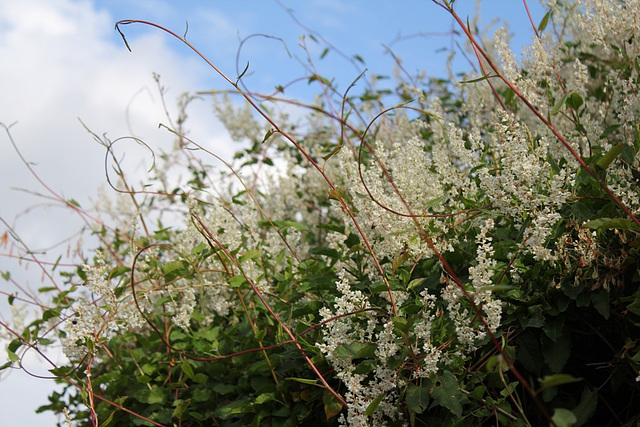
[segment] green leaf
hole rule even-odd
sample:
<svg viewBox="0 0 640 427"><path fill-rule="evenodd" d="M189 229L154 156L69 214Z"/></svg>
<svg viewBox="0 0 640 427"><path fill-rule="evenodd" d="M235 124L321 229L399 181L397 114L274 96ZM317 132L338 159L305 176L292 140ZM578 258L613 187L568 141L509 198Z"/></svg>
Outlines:
<svg viewBox="0 0 640 427"><path fill-rule="evenodd" d="M545 322L545 318L543 313L543 309L542 305L538 304L527 307L527 316L520 319L521 325L525 328L529 327L538 328L544 326Z"/></svg>
<svg viewBox="0 0 640 427"><path fill-rule="evenodd" d="M577 419L573 412L563 408L556 408L552 417L553 422L555 423L556 427L569 427L574 426L577 421Z"/></svg>
<svg viewBox="0 0 640 427"><path fill-rule="evenodd" d="M46 310L43 312L42 319L44 321L46 321L52 318L58 318L60 314L60 309L56 308L51 308L53 309Z"/></svg>
<svg viewBox="0 0 640 427"><path fill-rule="evenodd" d="M178 419L181 420L184 414L185 410L189 407L191 403L191 399L183 400L179 400L181 399L177 400L172 404L176 407L175 408L172 414L173 417Z"/></svg>
<svg viewBox="0 0 640 427"><path fill-rule="evenodd" d="M558 374L554 375L546 376L541 380L541 385L540 390L547 388L581 381L582 379L574 377L568 374Z"/></svg>
<svg viewBox="0 0 640 427"><path fill-rule="evenodd" d="M406 318L397 316L396 317L392 317L391 320L394 325L394 329L396 332L403 333L408 333L409 331L410 324L408 322Z"/></svg>
<svg viewBox="0 0 640 427"><path fill-rule="evenodd" d="M254 410L249 399L243 398L232 402L223 407L218 408L215 412L216 416L224 420L236 415L253 412Z"/></svg>
<svg viewBox="0 0 640 427"><path fill-rule="evenodd" d="M256 398L253 403L256 404L262 404L266 402L274 400L274 394L272 393L263 393L256 397Z"/></svg>
<svg viewBox="0 0 640 427"><path fill-rule="evenodd" d="M598 394L596 389L591 390L589 387L585 387L581 396L580 403L573 409L573 413L577 414L577 418L576 425L582 425L586 423L591 417L595 411L598 401Z"/></svg>
<svg viewBox="0 0 640 427"><path fill-rule="evenodd" d="M337 144L336 147L333 148L331 152L323 156L322 155L322 159L326 161L328 160L335 155L340 152L343 146L343 144Z"/></svg>
<svg viewBox="0 0 640 427"><path fill-rule="evenodd" d="M606 128L600 136L599 138L602 139L606 138L609 135L619 128L622 125L618 124L614 124L616 125L611 125Z"/></svg>
<svg viewBox="0 0 640 427"><path fill-rule="evenodd" d="M502 355L498 354L493 356L488 359L485 367L488 372L497 372L499 369L504 372L509 369L508 364L504 363L504 359Z"/></svg>
<svg viewBox="0 0 640 427"><path fill-rule="evenodd" d="M366 359L358 364L354 370L355 375L356 374L367 374L376 370L378 366L378 364L375 360L371 359Z"/></svg>
<svg viewBox="0 0 640 427"><path fill-rule="evenodd" d="M424 281L428 280L425 278L419 278L411 280L407 286L407 290L408 288L409 290L421 285Z"/></svg>
<svg viewBox="0 0 640 427"><path fill-rule="evenodd" d="M366 416L371 416L374 414L378 407L381 402L385 396L385 394L383 393L376 397L367 407L365 411Z"/></svg>
<svg viewBox="0 0 640 427"><path fill-rule="evenodd" d="M294 377L287 377L285 379L301 383L311 385L317 385L319 380L315 379L298 378Z"/></svg>
<svg viewBox="0 0 640 427"><path fill-rule="evenodd" d="M571 108L575 110L577 110L582 106L584 102L581 96L573 91L568 97L566 101L566 105Z"/></svg>
<svg viewBox="0 0 640 427"><path fill-rule="evenodd" d="M194 379L195 382L199 384L206 384L208 380L208 376L206 374L202 373L196 373Z"/></svg>
<svg viewBox="0 0 640 427"><path fill-rule="evenodd" d="M465 84L471 83L474 83L482 81L491 78L498 77L500 76L493 74L495 75L486 75L479 78L474 79L470 80L463 81L459 82Z"/></svg>
<svg viewBox="0 0 640 427"><path fill-rule="evenodd" d="M551 15L551 10L549 10L544 16L539 24L538 29L539 32L542 32L547 26L549 19Z"/></svg>
<svg viewBox="0 0 640 427"><path fill-rule="evenodd" d="M517 360L524 365L525 368L535 374L539 374L542 368L542 355L537 337L532 332L524 331L516 340L518 350L517 353Z"/></svg>
<svg viewBox="0 0 640 427"><path fill-rule="evenodd" d="M610 307L609 292L604 290L599 290L591 294L591 303L596 309L605 319L609 319L610 313Z"/></svg>
<svg viewBox="0 0 640 427"><path fill-rule="evenodd" d="M562 97L553 107L551 111L551 115L556 115L562 108L564 106L569 95L568 93L565 93Z"/></svg>
<svg viewBox="0 0 640 427"><path fill-rule="evenodd" d="M587 222L584 226L587 228L598 230L616 229L623 230L631 230L640 231L640 227L629 219L627 218L600 218Z"/></svg>
<svg viewBox="0 0 640 427"><path fill-rule="evenodd" d="M22 340L18 338L12 340L7 347L9 351L16 352L18 348L22 346L23 344Z"/></svg>
<svg viewBox="0 0 640 427"><path fill-rule="evenodd" d="M309 252L312 254L317 255L321 255L326 256L332 258L340 258L340 254L336 249L324 247L315 247L317 248L312 248Z"/></svg>
<svg viewBox="0 0 640 427"><path fill-rule="evenodd" d="M193 381L195 381L195 375L192 367L189 362L185 361L180 365L182 371L184 372L187 377Z"/></svg>
<svg viewBox="0 0 640 427"><path fill-rule="evenodd" d="M185 261L179 260L178 261L174 261L170 262L167 263L162 266L162 270L165 275L174 272L178 270L187 269L188 265Z"/></svg>
<svg viewBox="0 0 640 427"><path fill-rule="evenodd" d="M248 260L256 259L260 258L261 254L261 251L254 249L249 249L240 257L239 261L240 265Z"/></svg>
<svg viewBox="0 0 640 427"><path fill-rule="evenodd" d="M117 266L111 270L110 275L111 278L115 278L125 274L126 273L130 272L131 270L130 268L125 266L121 265Z"/></svg>
<svg viewBox="0 0 640 427"><path fill-rule="evenodd" d="M248 70L249 66L249 61L247 61L247 63L244 69L237 78L236 80L236 84L237 84L239 80L243 77Z"/></svg>
<svg viewBox="0 0 640 427"><path fill-rule="evenodd" d="M411 384L408 388L405 397L405 401L409 408L415 412L420 414L426 410L428 406L430 399L427 384L423 384L422 386Z"/></svg>
<svg viewBox="0 0 640 427"><path fill-rule="evenodd" d="M8 357L11 362L18 362L19 360L19 358L16 353L8 349L7 348L7 353Z"/></svg>
<svg viewBox="0 0 640 427"><path fill-rule="evenodd" d="M273 127L266 132L266 133L261 143L263 143L267 141L276 131Z"/></svg>
<svg viewBox="0 0 640 427"><path fill-rule="evenodd" d="M212 388L212 390L219 394L224 395L231 393L236 391L236 387L228 384L218 383L216 383Z"/></svg>
<svg viewBox="0 0 640 427"><path fill-rule="evenodd" d="M246 278L242 275L238 275L231 277L228 281L229 285L233 288L237 288L242 287L246 282L247 284Z"/></svg>
<svg viewBox="0 0 640 427"><path fill-rule="evenodd" d="M439 378L439 383L433 388L432 396L439 405L448 409L457 417L461 417L463 409L462 407L462 403L465 399L460 391L458 382L455 376L450 371L444 371Z"/></svg>
<svg viewBox="0 0 640 427"><path fill-rule="evenodd" d="M515 92L513 89L509 88L507 88L506 93L504 97L504 103L509 106L513 105L513 104L515 97Z"/></svg>
<svg viewBox="0 0 640 427"><path fill-rule="evenodd" d="M4 280L9 281L10 279L10 273L11 272L8 271L0 273L0 275Z"/></svg>
<svg viewBox="0 0 640 427"><path fill-rule="evenodd" d="M626 306L627 310L634 314L638 316L640 316L640 299L637 298L633 300L633 302Z"/></svg>
<svg viewBox="0 0 640 427"><path fill-rule="evenodd" d="M73 372L74 368L70 366L59 366L61 367L54 368L49 370L50 373L57 377L64 377L69 375L69 374Z"/></svg>
<svg viewBox="0 0 640 427"><path fill-rule="evenodd" d="M624 144L619 144L614 146L604 155L596 162L597 167L605 171L610 165L627 146Z"/></svg>
<svg viewBox="0 0 640 427"><path fill-rule="evenodd" d="M323 398L322 398L324 406L325 415L328 420L337 415L342 410L343 406L341 402L330 392L326 389L323 393Z"/></svg>
<svg viewBox="0 0 640 427"><path fill-rule="evenodd" d="M547 341L543 348L542 354L546 364L550 367L552 372L557 373L562 371L570 356L570 339L567 335L563 335L555 342L545 337L543 341Z"/></svg>
<svg viewBox="0 0 640 427"><path fill-rule="evenodd" d="M303 224L294 221L286 220L288 221L284 221L284 225L290 227L291 227L299 231L309 231L309 227Z"/></svg>
<svg viewBox="0 0 640 427"><path fill-rule="evenodd" d="M339 345L334 351L334 356L338 357L344 360L364 358L370 358L374 357L377 346L373 343L352 342L352 343Z"/></svg>
<svg viewBox="0 0 640 427"><path fill-rule="evenodd" d="M73 199L69 199L67 202L72 205L76 207L80 208L80 207L79 203L75 200Z"/></svg>

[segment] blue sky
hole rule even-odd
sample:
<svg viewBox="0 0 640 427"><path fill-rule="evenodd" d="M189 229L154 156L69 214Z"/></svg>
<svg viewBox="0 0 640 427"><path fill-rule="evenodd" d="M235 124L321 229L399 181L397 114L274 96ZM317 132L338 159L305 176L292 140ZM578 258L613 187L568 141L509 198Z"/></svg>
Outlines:
<svg viewBox="0 0 640 427"><path fill-rule="evenodd" d="M275 86L305 74L306 52L300 48L300 36L306 35L307 45L321 76L335 79L343 90L366 66L370 73L391 75L394 61L382 45L390 46L409 72L425 70L429 76L443 76L446 53L439 50L463 39L451 37L452 19L429 0L354 0L350 1L328 0L192 0L182 1L154 0L29 0L25 1L0 1L0 122L12 126L11 133L20 150L51 189L66 198L73 198L86 207L99 197L95 189L104 184L103 151L81 127L78 117L98 134L107 133L112 139L133 133L158 146L171 140L171 136L157 126L164 118L151 73L161 74L170 106L181 92L228 88L223 81L181 44L148 26L123 27L133 51L128 52L113 25L119 19L141 19L155 22L182 34L188 21L187 39L233 79L236 75L236 54L240 40L257 33L280 38L253 37L244 45L239 58L240 69L250 62L245 81L251 90L272 91ZM5 133L0 134L0 217L11 224L32 249L48 247L68 236L82 224L79 218L16 188L45 192L20 161ZM51 415L33 415L34 409L44 403L53 383L28 377L22 371L0 376L0 425L42 426L56 424ZM190 110L191 137L229 158L234 148L221 125L213 118L207 101L201 101ZM485 0L480 10L484 25L494 18L507 19L516 37L512 44L517 51L533 35L521 0ZM34 289L43 286L38 269L25 270L6 255L9 248L0 247L0 271L9 271L25 287ZM285 92L286 96L309 98L314 89L303 81ZM474 13L475 0L457 0L458 13L464 17ZM544 9L533 0L528 1L536 25L544 14ZM317 58L324 49L323 38L348 58L332 49L322 61ZM30 370L46 374L46 366L27 358ZM8 321L7 303L1 302L0 315ZM353 65L353 55L361 55L366 65ZM0 280L0 291L13 292L8 283ZM314 43L307 35L314 30L321 43Z"/></svg>

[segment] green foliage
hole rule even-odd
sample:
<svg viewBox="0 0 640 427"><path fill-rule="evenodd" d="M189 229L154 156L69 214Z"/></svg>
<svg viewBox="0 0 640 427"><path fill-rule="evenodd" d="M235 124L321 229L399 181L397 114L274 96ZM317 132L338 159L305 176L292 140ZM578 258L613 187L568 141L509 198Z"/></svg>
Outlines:
<svg viewBox="0 0 640 427"><path fill-rule="evenodd" d="M585 11L555 3L537 26L552 60L533 48L522 65L510 64L508 55L487 60L487 71L455 80L398 80L395 90L381 89L368 82L360 94L341 96L331 80L314 74L306 79L309 85L319 85L326 98L305 108L305 127L272 113L272 97L244 93L236 81L223 77L255 109L253 113L224 98L215 99L215 109L234 139L247 142L223 171L213 169L197 155L211 154L183 134L188 99L182 99L174 150L159 155L142 193L124 191L138 214L133 229L124 215L117 227L95 227L102 243L93 260L59 274L65 285L40 288L53 302L7 346L9 362L0 369L18 366L25 350L61 343L70 363L50 369L63 386L40 411L69 412L79 425L218 425L230 426L295 425L543 425L570 426L619 424L636 416L640 366L640 257L639 232L640 132L638 110L627 109L640 94L639 55L634 24L618 25L623 41L608 34L584 33ZM130 188L114 157L114 169L121 188ZM435 2L457 17L452 2ZM614 1L605 3L618 14L627 13ZM112 157L113 143L96 138ZM179 165L183 173L176 183L172 168ZM599 13L588 16L595 29ZM62 202L74 209L81 209L73 200ZM340 115L326 105L342 105ZM180 221L164 219L177 211Z"/></svg>

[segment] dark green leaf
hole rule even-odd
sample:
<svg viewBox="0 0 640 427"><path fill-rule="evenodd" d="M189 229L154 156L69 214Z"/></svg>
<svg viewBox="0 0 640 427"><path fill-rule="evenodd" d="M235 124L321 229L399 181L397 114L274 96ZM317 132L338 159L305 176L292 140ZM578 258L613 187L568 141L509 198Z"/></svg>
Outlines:
<svg viewBox="0 0 640 427"><path fill-rule="evenodd" d="M600 136L600 139L604 139L605 138L620 127L622 125L618 124L614 124L616 125L612 125L608 126Z"/></svg>
<svg viewBox="0 0 640 427"><path fill-rule="evenodd" d="M42 320L46 321L52 318L58 318L60 314L60 309L54 308L51 309L43 311Z"/></svg>
<svg viewBox="0 0 640 427"><path fill-rule="evenodd" d="M318 380L316 379L298 378L294 377L287 377L285 379L301 383L311 385L316 385L318 384Z"/></svg>
<svg viewBox="0 0 640 427"><path fill-rule="evenodd" d="M539 32L542 32L547 26L549 19L551 15L551 10L549 10L544 16L539 24L538 29Z"/></svg>
<svg viewBox="0 0 640 427"><path fill-rule="evenodd" d="M365 414L369 416L373 415L377 409L379 405L385 396L385 394L382 394L378 396L366 407Z"/></svg>
<svg viewBox="0 0 640 427"><path fill-rule="evenodd" d="M247 63L244 69L237 78L236 80L236 84L237 84L239 80L243 77L248 70L249 66L249 61L247 61Z"/></svg>
<svg viewBox="0 0 640 427"><path fill-rule="evenodd" d="M598 401L598 393L596 389L591 390L589 387L585 387L581 396L580 403L574 408L573 413L577 415L577 420L575 425L578 426L584 425L591 417L595 411Z"/></svg>
<svg viewBox="0 0 640 427"><path fill-rule="evenodd" d="M117 266L111 270L110 276L111 278L115 278L120 276L131 271L131 269L125 266Z"/></svg>
<svg viewBox="0 0 640 427"><path fill-rule="evenodd" d="M334 355L344 360L364 358L369 358L374 357L377 346L375 344L371 343L354 342L352 343L339 345L334 351Z"/></svg>
<svg viewBox="0 0 640 427"><path fill-rule="evenodd" d="M225 420L233 416L254 411L251 402L248 398L244 398L232 402L224 406L217 409L215 413L221 419Z"/></svg>
<svg viewBox="0 0 640 427"><path fill-rule="evenodd" d="M336 249L324 247L311 248L310 253L316 255L321 255L326 256L332 258L339 258L340 254Z"/></svg>
<svg viewBox="0 0 640 427"><path fill-rule="evenodd" d="M429 398L429 394L427 384L423 384L422 386L412 384L408 387L405 398L407 405L416 413L420 414L426 410L428 406L430 397Z"/></svg>
<svg viewBox="0 0 640 427"><path fill-rule="evenodd" d="M566 105L571 108L575 110L577 110L582 106L584 102L581 96L573 91L568 97L566 101Z"/></svg>
<svg viewBox="0 0 640 427"><path fill-rule="evenodd" d="M516 340L518 350L517 353L517 360L524 365L525 368L535 374L539 374L542 368L542 355L537 337L532 332L525 332L519 336Z"/></svg>
<svg viewBox="0 0 640 427"><path fill-rule="evenodd" d="M581 378L576 378L568 374L557 374L555 375L545 376L541 381L541 385L540 389L543 389L557 386L581 381Z"/></svg>
<svg viewBox="0 0 640 427"><path fill-rule="evenodd" d="M448 409L457 417L461 417L463 412L462 403L465 399L460 391L458 381L452 373L445 370L439 378L439 383L434 388L432 394L433 399L440 405Z"/></svg>
<svg viewBox="0 0 640 427"><path fill-rule="evenodd" d="M54 376L59 377L64 377L68 375L72 372L74 368L70 366L59 366L61 367L50 369L49 372L52 373Z"/></svg>
<svg viewBox="0 0 640 427"><path fill-rule="evenodd" d="M584 226L587 228L598 230L616 229L623 230L631 230L640 231L640 227L629 219L627 218L600 218L587 222Z"/></svg>
<svg viewBox="0 0 640 427"><path fill-rule="evenodd" d="M376 370L378 365L375 360L371 359L366 359L358 364L354 370L355 375L356 374L366 374L372 372Z"/></svg>
<svg viewBox="0 0 640 427"><path fill-rule="evenodd" d="M266 142L276 131L275 129L271 128L266 133L262 141L262 143Z"/></svg>
<svg viewBox="0 0 640 427"><path fill-rule="evenodd" d="M212 388L212 390L219 394L224 395L232 393L236 391L236 387L228 384L218 383L216 383Z"/></svg>
<svg viewBox="0 0 640 427"><path fill-rule="evenodd" d="M551 369L552 373L558 373L562 371L570 356L570 339L567 335L563 335L555 342L543 337L546 342L543 348L542 354L546 363Z"/></svg>
<svg viewBox="0 0 640 427"><path fill-rule="evenodd" d="M591 294L591 302L596 309L605 319L609 319L610 313L610 307L609 292L605 290L599 290Z"/></svg>

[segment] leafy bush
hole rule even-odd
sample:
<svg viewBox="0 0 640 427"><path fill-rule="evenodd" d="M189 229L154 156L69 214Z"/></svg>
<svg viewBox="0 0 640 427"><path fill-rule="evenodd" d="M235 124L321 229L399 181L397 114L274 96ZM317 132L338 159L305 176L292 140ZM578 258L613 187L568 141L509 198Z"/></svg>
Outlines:
<svg viewBox="0 0 640 427"><path fill-rule="evenodd" d="M40 290L51 298L40 318L19 332L4 325L14 336L8 347L9 366L19 366L21 352L61 342L69 363L51 368L62 388L42 409L63 413L80 425L484 425L620 425L638 419L637 394L640 390L639 192L640 170L640 2L614 0L552 1L520 63L515 60L503 29L484 42L456 15L452 0L433 1L458 21L478 62L476 73L426 81L418 76L397 77L392 92L364 76L342 93L327 77L307 75L308 83L319 85L322 94L313 105L243 91L240 81L227 78L231 92L211 94L215 111L235 139L248 143L229 164L184 135L189 96L180 100L183 114L166 128L176 135L173 151L155 153L155 167L136 191L113 154L116 145L127 143L93 135L106 149L111 185L120 209L111 221L95 222L93 232L101 242L92 260L62 275L65 285ZM302 118L293 119L277 107L293 105L306 111ZM116 26L126 40L123 27L140 21L122 21ZM243 98L243 106L229 98L235 93ZM190 46L182 37L160 28ZM212 169L213 158L223 166Z"/></svg>

